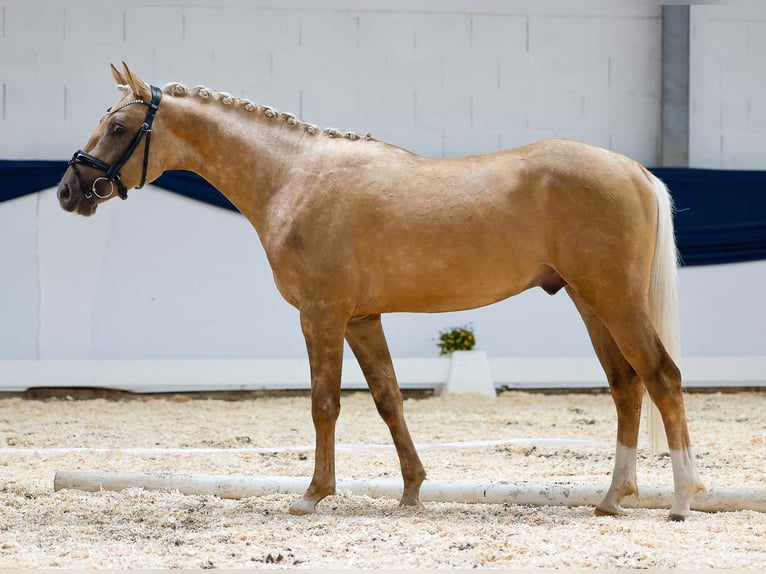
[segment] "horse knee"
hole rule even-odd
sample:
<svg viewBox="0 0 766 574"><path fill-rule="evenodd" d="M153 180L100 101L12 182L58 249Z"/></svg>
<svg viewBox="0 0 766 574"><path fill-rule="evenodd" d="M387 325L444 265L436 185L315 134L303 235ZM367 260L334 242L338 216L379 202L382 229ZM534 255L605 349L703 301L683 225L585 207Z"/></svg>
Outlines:
<svg viewBox="0 0 766 574"><path fill-rule="evenodd" d="M395 389L377 393L373 396L378 414L386 423L390 423L399 420L403 417L403 398L399 389Z"/></svg>
<svg viewBox="0 0 766 574"><path fill-rule="evenodd" d="M330 423L334 423L337 419L340 413L340 396L326 396L312 397L311 410L312 414L312 418L315 424Z"/></svg>

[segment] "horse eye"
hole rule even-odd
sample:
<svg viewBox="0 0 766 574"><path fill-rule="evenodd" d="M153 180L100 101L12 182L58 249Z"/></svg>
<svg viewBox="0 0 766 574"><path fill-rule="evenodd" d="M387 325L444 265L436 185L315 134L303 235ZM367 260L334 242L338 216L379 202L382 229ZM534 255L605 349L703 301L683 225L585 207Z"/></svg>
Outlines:
<svg viewBox="0 0 766 574"><path fill-rule="evenodd" d="M126 132L125 127L119 124L115 124L113 129L113 133L117 135L122 135Z"/></svg>

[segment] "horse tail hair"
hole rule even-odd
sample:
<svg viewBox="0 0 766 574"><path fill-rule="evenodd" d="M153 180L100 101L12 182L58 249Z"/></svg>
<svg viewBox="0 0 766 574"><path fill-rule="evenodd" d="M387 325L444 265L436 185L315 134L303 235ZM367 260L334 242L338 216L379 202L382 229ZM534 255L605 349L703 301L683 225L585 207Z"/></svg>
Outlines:
<svg viewBox="0 0 766 574"><path fill-rule="evenodd" d="M679 307L677 285L679 259L674 234L672 198L666 186L659 178L647 172L655 192L658 208L657 234L655 250L652 263L649 293L649 304L650 316L654 327L667 352L676 365L680 368L681 349ZM659 410L652 404L648 411L647 426L650 440L651 452L658 453L667 450L667 442Z"/></svg>

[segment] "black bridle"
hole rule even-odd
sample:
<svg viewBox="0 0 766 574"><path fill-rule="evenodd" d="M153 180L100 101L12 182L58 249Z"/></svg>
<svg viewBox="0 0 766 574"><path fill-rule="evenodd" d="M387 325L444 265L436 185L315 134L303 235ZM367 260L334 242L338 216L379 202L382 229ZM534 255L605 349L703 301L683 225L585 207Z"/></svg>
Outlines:
<svg viewBox="0 0 766 574"><path fill-rule="evenodd" d="M152 130L152 124L162 97L162 92L160 88L151 85L151 103L140 99L128 101L117 108L106 112L110 115L132 104L142 104L148 107L147 113L143 123L123 154L111 165L81 150L76 151L68 163L73 169L87 198L91 198L94 194L98 197L104 199L112 195L115 181L118 188L118 193L121 199L127 199L127 189L120 179L120 170L130 158L144 136L146 136L145 142L141 183L135 188L139 189L143 187L146 179ZM103 171L105 175L94 180L89 190L85 187L78 165L81 165ZM103 180L111 185L111 189L108 195L99 195L96 189L96 185Z"/></svg>

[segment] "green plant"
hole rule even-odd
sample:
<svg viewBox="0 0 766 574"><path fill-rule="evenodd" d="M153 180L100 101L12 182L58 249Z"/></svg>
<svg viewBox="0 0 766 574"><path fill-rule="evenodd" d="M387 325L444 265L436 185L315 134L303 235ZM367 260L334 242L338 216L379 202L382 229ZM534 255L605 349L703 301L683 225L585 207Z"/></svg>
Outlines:
<svg viewBox="0 0 766 574"><path fill-rule="evenodd" d="M439 337L436 344L440 351L439 355L446 355L456 351L465 351L472 350L475 346L476 342L472 324L459 327L454 327L443 330L439 332Z"/></svg>

